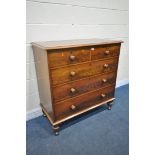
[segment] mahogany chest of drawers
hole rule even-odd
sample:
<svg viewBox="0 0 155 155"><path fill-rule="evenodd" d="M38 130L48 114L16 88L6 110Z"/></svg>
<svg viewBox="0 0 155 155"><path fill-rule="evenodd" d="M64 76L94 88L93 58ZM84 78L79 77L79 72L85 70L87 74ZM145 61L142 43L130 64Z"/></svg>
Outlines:
<svg viewBox="0 0 155 155"><path fill-rule="evenodd" d="M83 113L95 108L104 104L108 104L108 109L111 109L112 104L110 103L115 99L114 97L116 80L120 49L122 41L111 41L100 39L87 39L82 40L72 40L60 41L36 42L32 43L34 54L35 61L39 93L40 99L40 103L44 116L48 116L47 117L53 126L53 129L56 135L58 134L60 124L65 121Z"/></svg>

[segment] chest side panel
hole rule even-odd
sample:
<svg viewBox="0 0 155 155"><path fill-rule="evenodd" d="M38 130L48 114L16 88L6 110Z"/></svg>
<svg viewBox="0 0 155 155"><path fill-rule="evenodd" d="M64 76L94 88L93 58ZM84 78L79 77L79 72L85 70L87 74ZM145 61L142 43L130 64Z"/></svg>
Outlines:
<svg viewBox="0 0 155 155"><path fill-rule="evenodd" d="M48 65L47 52L39 48L40 47L33 46L34 57L35 61L36 70L38 86L40 101L40 105L41 103L49 114L53 115L52 101L51 94L50 84L49 73Z"/></svg>

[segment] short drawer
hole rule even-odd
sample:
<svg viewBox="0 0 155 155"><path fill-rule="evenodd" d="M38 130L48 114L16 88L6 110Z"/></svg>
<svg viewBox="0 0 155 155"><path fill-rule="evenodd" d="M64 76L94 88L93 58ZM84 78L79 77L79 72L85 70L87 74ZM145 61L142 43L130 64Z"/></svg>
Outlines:
<svg viewBox="0 0 155 155"><path fill-rule="evenodd" d="M90 91L104 87L106 87L115 83L116 77L116 72L110 72L112 73L102 74L104 75L95 76L81 80L73 82L60 86L53 87L53 97L55 102L58 102L65 99L71 98Z"/></svg>
<svg viewBox="0 0 155 155"><path fill-rule="evenodd" d="M114 91L115 85L112 85L112 86L105 88L92 92L85 94L82 96L77 97L73 99L65 100L67 101L60 102L54 105L55 109L55 111L56 119L60 119L65 117L73 115L75 113L90 107L103 102L114 97Z"/></svg>
<svg viewBox="0 0 155 155"><path fill-rule="evenodd" d="M62 67L57 69L52 69L50 70L50 74L52 82L53 85L57 85L60 84L77 80L92 76L96 75L97 74L101 74L116 71L118 63L118 58L113 58L113 59L98 61L92 62L76 65L66 67Z"/></svg>
<svg viewBox="0 0 155 155"><path fill-rule="evenodd" d="M109 46L105 45L107 46L102 46L94 48L93 49L91 52L91 59L93 60L104 59L112 57L119 56L120 50L120 44L116 45L107 45Z"/></svg>
<svg viewBox="0 0 155 155"><path fill-rule="evenodd" d="M60 66L73 64L89 61L90 59L90 48L84 47L80 48L78 48L64 49L54 50L48 51L48 59L49 67L54 68L54 67L58 67Z"/></svg>

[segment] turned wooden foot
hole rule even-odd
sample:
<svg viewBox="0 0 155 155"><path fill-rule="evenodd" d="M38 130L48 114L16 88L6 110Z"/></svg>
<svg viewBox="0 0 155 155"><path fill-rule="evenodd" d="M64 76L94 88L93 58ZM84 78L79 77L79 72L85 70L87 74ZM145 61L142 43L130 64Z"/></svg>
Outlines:
<svg viewBox="0 0 155 155"><path fill-rule="evenodd" d="M112 102L108 102L107 104L108 106L108 110L111 110L112 108Z"/></svg>
<svg viewBox="0 0 155 155"><path fill-rule="evenodd" d="M46 115L42 109L43 116L46 117Z"/></svg>
<svg viewBox="0 0 155 155"><path fill-rule="evenodd" d="M61 128L57 125L55 125L54 127L53 125L53 130L55 134L55 136L59 135L59 128Z"/></svg>

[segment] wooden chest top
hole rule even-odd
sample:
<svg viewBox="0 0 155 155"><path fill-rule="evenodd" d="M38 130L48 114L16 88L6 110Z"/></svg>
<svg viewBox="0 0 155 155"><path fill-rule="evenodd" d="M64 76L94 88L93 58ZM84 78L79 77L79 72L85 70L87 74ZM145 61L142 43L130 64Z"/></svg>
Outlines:
<svg viewBox="0 0 155 155"><path fill-rule="evenodd" d="M97 45L115 44L121 43L124 41L119 40L115 41L115 40L97 39L78 39L76 40L68 40L54 41L38 42L33 42L32 44L46 50L57 49L69 48L76 47L88 46Z"/></svg>

